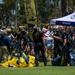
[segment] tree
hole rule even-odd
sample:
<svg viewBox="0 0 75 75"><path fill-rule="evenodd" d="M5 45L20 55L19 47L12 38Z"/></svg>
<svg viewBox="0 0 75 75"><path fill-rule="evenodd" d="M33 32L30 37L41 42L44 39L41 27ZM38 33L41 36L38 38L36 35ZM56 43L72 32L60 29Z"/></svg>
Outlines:
<svg viewBox="0 0 75 75"><path fill-rule="evenodd" d="M3 0L3 8L2 6L3 14L3 24L9 26L7 25L11 25L12 13L11 11L15 9L15 1L13 0L9 1L11 0Z"/></svg>
<svg viewBox="0 0 75 75"><path fill-rule="evenodd" d="M59 2L60 2L60 0L38 0L38 11L41 18L40 18L42 22L44 22L44 23L49 22L51 18L52 19L53 18L59 17L61 14L60 14L61 12L60 12L60 8L59 8ZM59 12L58 12L59 11ZM60 13L59 12L60 12Z"/></svg>
<svg viewBox="0 0 75 75"><path fill-rule="evenodd" d="M39 22L45 23L50 21L50 19L55 18L61 17L61 13L62 15L63 16L64 16L68 14L72 13L73 11L74 9L75 11L75 0L36 0L38 1L35 0L37 3L36 7L38 19L39 23L41 23ZM25 9L24 5L25 1L24 3L25 0L3 0L2 11L1 9L2 13L2 17L1 15L2 19L2 24L5 25L11 25L12 22L16 23L15 24L15 26L22 25L20 24L24 25L22 24L26 23ZM71 9L72 7L72 12L71 11Z"/></svg>
<svg viewBox="0 0 75 75"><path fill-rule="evenodd" d="M3 18L3 25L5 25L10 26L13 22L15 26L17 26L25 23L26 19L25 21L25 11L24 4L23 0L3 0L3 8L2 6L3 11L3 15L5 15Z"/></svg>
<svg viewBox="0 0 75 75"><path fill-rule="evenodd" d="M67 13L66 8L67 10L67 0L61 0L61 6L62 16L65 16Z"/></svg>
<svg viewBox="0 0 75 75"><path fill-rule="evenodd" d="M75 12L75 0L73 0L73 9Z"/></svg>
<svg viewBox="0 0 75 75"><path fill-rule="evenodd" d="M50 15L52 14L50 13L54 10L49 7L53 7L53 3L52 5L50 1L52 0L38 0L38 10L40 17L38 18L42 21L41 22L45 23L49 21L50 20L48 20Z"/></svg>

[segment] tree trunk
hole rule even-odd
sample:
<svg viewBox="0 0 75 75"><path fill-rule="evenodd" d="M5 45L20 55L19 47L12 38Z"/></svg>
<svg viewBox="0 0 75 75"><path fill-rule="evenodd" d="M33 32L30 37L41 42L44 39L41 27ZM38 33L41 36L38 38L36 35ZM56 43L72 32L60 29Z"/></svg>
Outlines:
<svg viewBox="0 0 75 75"><path fill-rule="evenodd" d="M73 9L75 13L75 0L73 0Z"/></svg>
<svg viewBox="0 0 75 75"><path fill-rule="evenodd" d="M67 0L61 0L61 6L62 16L65 16L69 13L66 11L67 7Z"/></svg>
<svg viewBox="0 0 75 75"><path fill-rule="evenodd" d="M17 22L17 17L18 7L17 9L18 0L16 0L15 12L15 24L16 28L18 23Z"/></svg>

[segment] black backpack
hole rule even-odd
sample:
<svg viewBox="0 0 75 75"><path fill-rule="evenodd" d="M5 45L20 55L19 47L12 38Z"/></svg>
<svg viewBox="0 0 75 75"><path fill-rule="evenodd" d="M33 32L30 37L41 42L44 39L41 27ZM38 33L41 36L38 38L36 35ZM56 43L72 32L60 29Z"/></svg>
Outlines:
<svg viewBox="0 0 75 75"><path fill-rule="evenodd" d="M74 50L70 49L69 51L70 55L70 64L71 66L75 66L75 54Z"/></svg>
<svg viewBox="0 0 75 75"><path fill-rule="evenodd" d="M53 66L60 66L61 64L61 56L58 56L51 61Z"/></svg>

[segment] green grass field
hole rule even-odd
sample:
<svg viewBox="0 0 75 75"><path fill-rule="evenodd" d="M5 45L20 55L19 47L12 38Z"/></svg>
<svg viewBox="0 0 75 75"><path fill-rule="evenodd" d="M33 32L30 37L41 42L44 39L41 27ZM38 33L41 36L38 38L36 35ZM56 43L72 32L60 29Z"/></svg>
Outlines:
<svg viewBox="0 0 75 75"><path fill-rule="evenodd" d="M13 67L5 68L0 66L0 75L75 75L75 66L51 66L49 62L48 64L49 65L45 67L44 68L43 63L40 63L39 67L34 67L20 68L11 68Z"/></svg>

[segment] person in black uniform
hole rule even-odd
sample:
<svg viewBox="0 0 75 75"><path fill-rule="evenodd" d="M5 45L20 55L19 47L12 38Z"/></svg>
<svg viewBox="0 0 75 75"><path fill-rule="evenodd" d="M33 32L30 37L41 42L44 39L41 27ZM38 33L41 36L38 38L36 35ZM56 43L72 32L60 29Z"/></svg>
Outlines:
<svg viewBox="0 0 75 75"><path fill-rule="evenodd" d="M35 55L35 66L39 66L39 62L38 64L39 59L39 55L40 53L38 52L41 52L44 64L45 67L47 65L47 61L45 55L45 49L44 51L45 47L45 44L43 38L43 33L42 32L38 30L37 26L34 26L33 29L34 29L33 36L34 49Z"/></svg>
<svg viewBox="0 0 75 75"><path fill-rule="evenodd" d="M60 33L60 29L57 29L56 32L53 37L54 39L54 57L55 59L58 55L61 56L62 56L62 52L61 54L63 44L62 40L63 38L61 34Z"/></svg>
<svg viewBox="0 0 75 75"><path fill-rule="evenodd" d="M63 47L66 45L66 40L67 38L64 27L62 27L58 29L57 30L53 37L54 39L54 58L58 56L56 55L62 56Z"/></svg>
<svg viewBox="0 0 75 75"><path fill-rule="evenodd" d="M65 49L66 44L67 40L67 38L64 27L59 27L61 28L57 29L56 33L53 35L54 41L54 58L57 58L55 57L60 56L61 57L60 60L61 61L62 61L62 57L63 58L63 56L66 61L65 56L66 56L65 53L68 54L66 53L67 51ZM62 64L62 62L60 62L60 65L66 65L66 63L64 64Z"/></svg>
<svg viewBox="0 0 75 75"><path fill-rule="evenodd" d="M70 59L71 61L70 56L70 50L72 49L73 51L74 47L74 40L75 34L73 30L72 31L70 27L67 27L66 30L66 34L65 32L66 36L66 40L65 49L64 47L66 54L65 55L65 59L67 62L67 64L70 64Z"/></svg>

